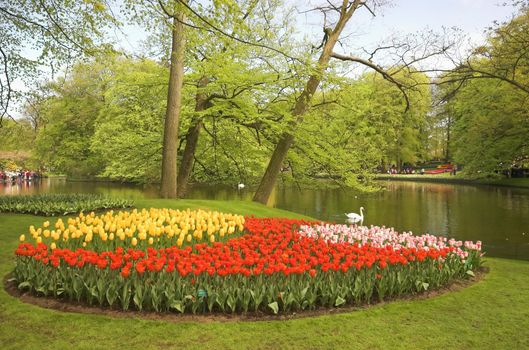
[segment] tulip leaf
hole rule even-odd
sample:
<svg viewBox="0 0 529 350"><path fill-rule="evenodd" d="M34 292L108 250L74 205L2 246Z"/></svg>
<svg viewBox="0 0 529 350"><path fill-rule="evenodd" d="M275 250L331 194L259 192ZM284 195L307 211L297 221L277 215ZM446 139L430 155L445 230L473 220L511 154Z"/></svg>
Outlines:
<svg viewBox="0 0 529 350"><path fill-rule="evenodd" d="M171 308L176 310L182 313L184 312L183 306L181 302L182 301L173 301L170 305Z"/></svg>
<svg viewBox="0 0 529 350"><path fill-rule="evenodd" d="M22 282L18 285L18 289L28 288L32 288L30 287L32 286L30 282L26 281L23 282Z"/></svg>
<svg viewBox="0 0 529 350"><path fill-rule="evenodd" d="M274 314L277 314L279 310L279 306L277 302L271 302L273 303L269 303L268 306L269 307L273 310Z"/></svg>
<svg viewBox="0 0 529 350"><path fill-rule="evenodd" d="M344 304L346 301L346 300L339 296L336 298L335 305L337 307Z"/></svg>

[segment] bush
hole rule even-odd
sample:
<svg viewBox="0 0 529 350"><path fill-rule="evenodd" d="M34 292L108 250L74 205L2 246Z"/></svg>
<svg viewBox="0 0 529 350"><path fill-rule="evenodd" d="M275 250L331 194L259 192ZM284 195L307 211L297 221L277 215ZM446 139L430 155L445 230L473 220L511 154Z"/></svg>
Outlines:
<svg viewBox="0 0 529 350"><path fill-rule="evenodd" d="M132 206L133 202L128 200L106 197L102 195L88 194L41 194L37 195L11 196L0 196L0 212L22 213L47 216L64 215L86 211L106 209L128 208Z"/></svg>

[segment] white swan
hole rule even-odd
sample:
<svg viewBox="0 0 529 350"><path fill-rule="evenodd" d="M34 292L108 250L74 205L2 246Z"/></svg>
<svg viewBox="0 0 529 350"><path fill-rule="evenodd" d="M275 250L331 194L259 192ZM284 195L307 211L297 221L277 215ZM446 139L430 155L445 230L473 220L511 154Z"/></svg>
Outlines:
<svg viewBox="0 0 529 350"><path fill-rule="evenodd" d="M364 216L363 212L364 208L362 207L360 207L360 215L356 213L348 213L344 214L348 217L348 221L352 223L360 223L361 226L363 224Z"/></svg>
<svg viewBox="0 0 529 350"><path fill-rule="evenodd" d="M237 186L238 190L241 190L245 188L245 184L241 183L240 182Z"/></svg>

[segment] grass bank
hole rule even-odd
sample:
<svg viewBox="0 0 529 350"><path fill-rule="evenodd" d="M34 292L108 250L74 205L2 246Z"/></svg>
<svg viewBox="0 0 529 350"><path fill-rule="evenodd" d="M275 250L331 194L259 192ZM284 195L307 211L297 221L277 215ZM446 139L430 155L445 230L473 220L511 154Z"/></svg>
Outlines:
<svg viewBox="0 0 529 350"><path fill-rule="evenodd" d="M434 175L428 174L421 175L419 174L399 174L391 175L381 174L374 176L377 180L400 181L428 182L439 183L468 184L466 185L484 185L519 188L529 188L529 178L515 178L485 179L470 179L462 175L451 176L447 173Z"/></svg>
<svg viewBox="0 0 529 350"><path fill-rule="evenodd" d="M403 301L381 304L360 311L283 321L227 322L210 321L200 322L173 322L135 318L114 318L107 316L69 313L45 309L23 303L0 288L0 342L2 349L195 349L417 349L529 349L529 262L489 258L485 265L491 269L483 280L465 289L425 300ZM302 218L298 214L270 208L249 202L192 200L140 200L137 205L143 207L198 208L219 210L259 216L293 217ZM15 214L0 214L0 276L4 276L13 269L13 254L19 234L26 231L29 225L43 222L43 217Z"/></svg>

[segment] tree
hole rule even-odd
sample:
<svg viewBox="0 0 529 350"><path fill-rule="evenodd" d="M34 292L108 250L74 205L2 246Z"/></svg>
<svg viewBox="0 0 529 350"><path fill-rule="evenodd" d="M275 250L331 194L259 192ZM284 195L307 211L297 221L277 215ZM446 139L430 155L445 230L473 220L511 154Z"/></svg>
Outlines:
<svg viewBox="0 0 529 350"><path fill-rule="evenodd" d="M101 159L98 154L91 151L90 147L96 126L96 117L104 104L104 76L107 71L105 60L75 65L70 76L49 84L50 96L40 102L39 108L42 118L47 121L39 127L37 131L35 154L38 159L56 172L77 176L95 176L100 172L103 166Z"/></svg>
<svg viewBox="0 0 529 350"><path fill-rule="evenodd" d="M231 3L216 2L210 12L215 13L215 17L206 19L196 12L193 21L197 30L191 34L193 38L188 46L191 73L187 77L196 83L195 110L185 136L185 142L178 174L178 197L185 196L195 160L196 151L199 145L199 137L206 119L216 120L217 126L219 118L228 119L241 127L257 129L263 126L267 118L254 106L263 105L263 101L273 97L271 91L285 89L290 76L284 74L289 68L278 59L282 54L270 49L276 40L286 47L287 39L281 36L290 25L278 9L280 1L260 1L250 0ZM212 139L213 145L218 145L217 130L215 126L208 134ZM235 157L229 156L238 170L239 181L243 181L242 172ZM224 127L232 127L223 122Z"/></svg>
<svg viewBox="0 0 529 350"><path fill-rule="evenodd" d="M529 95L529 80L526 75L529 68L529 4L521 7L517 16L508 22L495 25L489 29L487 43L477 47L461 62L454 61L456 66L454 69L440 70L444 74L437 84L450 84L456 90L470 80L481 79L488 79L504 82ZM452 95L455 92L447 92Z"/></svg>
<svg viewBox="0 0 529 350"><path fill-rule="evenodd" d="M106 58L106 74L99 79L104 80L103 103L96 116L94 133L91 139L90 147L91 151L98 155L104 165L102 172L98 174L110 179L137 183L160 182L160 175L163 125L166 106L168 68L148 59L134 59L122 57Z"/></svg>
<svg viewBox="0 0 529 350"><path fill-rule="evenodd" d="M322 51L310 77L309 78L304 89L294 105L292 112L294 119L292 122L293 127L302 120L303 116L306 112L322 78L322 76L328 65L333 53L333 49L347 23L358 8L362 6L363 2L359 0L351 1L344 1L340 7L332 5L339 14L338 19L333 28L324 26L324 37ZM294 140L294 135L289 132L285 132L281 137L274 150L259 186L254 195L253 200L259 202L266 204L271 193L275 185L287 154Z"/></svg>
<svg viewBox="0 0 529 350"><path fill-rule="evenodd" d="M497 171L504 171L510 174L510 169L519 162L529 158L529 114L527 108L527 94L508 83L488 80L473 80L460 89L450 104L455 113L454 138L454 157L457 162L464 165L466 174L474 177L495 176Z"/></svg>
<svg viewBox="0 0 529 350"><path fill-rule="evenodd" d="M328 0L326 5L313 9L324 13L324 37L320 46L321 52L318 61L310 70L310 75L303 90L297 99L292 110L292 118L290 129L296 128L303 120L304 115L309 109L314 95L332 58L346 62L358 63L378 73L386 80L394 84L403 95L406 105L406 110L409 106L409 99L406 92L406 85L399 81L395 76L415 63L446 51L447 47L443 44L439 46L435 45L429 48L426 40L422 45L422 50L418 49L420 45L414 46L408 43L402 44L394 43L386 47L378 47L366 58L353 55L346 55L334 52L334 48L347 24L357 9L364 8L374 14L373 8L380 5L383 1L349 1L345 0L337 4ZM262 203L266 203L277 181L288 152L295 139L293 132L285 131L277 143L253 200ZM371 60L375 55L387 49L397 50L402 48L402 52L398 57L398 63L393 66L397 69L385 69ZM328 20L331 26L326 25Z"/></svg>
<svg viewBox="0 0 529 350"><path fill-rule="evenodd" d="M58 0L53 1L43 0L31 0L27 1L17 0L18 1L3 2L0 6L0 61L0 127L4 117L11 116L10 111L12 102L21 97L20 92L15 89L13 83L17 81L23 81L28 85L32 85L41 76L50 72L52 76L61 70L67 64L80 57L91 56L97 52L107 50L108 46L104 45L104 31L107 26L116 23L108 6L97 0L70 1Z"/></svg>
<svg viewBox="0 0 529 350"><path fill-rule="evenodd" d="M132 11L133 17L145 23L148 14L159 16L160 11L172 20L172 46L170 58L170 75L168 95L168 103L164 131L164 141L162 161L161 196L167 198L177 198L177 168L178 132L183 80L183 63L185 54L184 45L184 26L191 27L211 33L217 33L240 42L245 40L236 37L232 34L228 34L211 21L200 15L200 11L194 10L185 0L176 0L168 5L159 0L156 4L148 1L144 6L137 5L133 2L129 2L129 7ZM193 145L196 141L201 126L198 120L193 132L187 134L189 138L188 149L184 153L184 168L180 175L181 179L186 185L192 163ZM231 2L226 2L229 13L237 14L240 7ZM186 21L185 13L192 13L198 24ZM224 2L213 2L213 7L223 8ZM198 103L199 112L204 107L203 103ZM250 8L255 6L257 2L249 2ZM151 28L156 25L147 22L146 25ZM152 16L148 16L147 21L151 21ZM255 44L255 45L263 48L263 44ZM199 9L203 8L202 4L198 4ZM182 193L185 187L181 186ZM244 14L243 20L248 16ZM219 17L215 20L220 22ZM172 7L176 10L171 11ZM203 78L199 77L199 81Z"/></svg>
<svg viewBox="0 0 529 350"><path fill-rule="evenodd" d="M184 77L185 37L184 25L185 15L183 11L179 6L175 6L175 13L165 13L172 18L172 41L170 61L170 70L166 113L164 127L162 162L161 186L160 193L162 198L177 198L177 158L179 122L182 102L182 90ZM180 0L182 3L186 4L188 0Z"/></svg>
<svg viewBox="0 0 529 350"><path fill-rule="evenodd" d="M398 88L375 73L366 73L355 79L327 79L327 83L314 98L314 104L305 116L303 123L299 125L295 132L296 142L286 161L288 169L296 181L321 177L333 180L337 185L345 185L368 191L377 187L371 180L375 170L389 163L395 164L400 158L400 162L414 162L422 157L423 137L421 131L424 126L430 102L429 87L423 84L416 90L408 92L410 106L405 112L405 103ZM400 81L406 82L407 75L401 72L398 76ZM423 75L423 81L428 81L427 77ZM415 74L413 81L419 77Z"/></svg>
<svg viewBox="0 0 529 350"><path fill-rule="evenodd" d="M495 176L499 172L510 172L511 167L518 165L529 157L527 138L528 131L527 118L527 100L529 93L529 7L522 7L519 14L509 22L496 25L489 30L487 43L476 48L465 60L452 70L446 71L438 80L442 92L441 99L443 106L441 112L450 117L446 133L450 132L450 149L455 160L465 166L465 172L472 177Z"/></svg>

